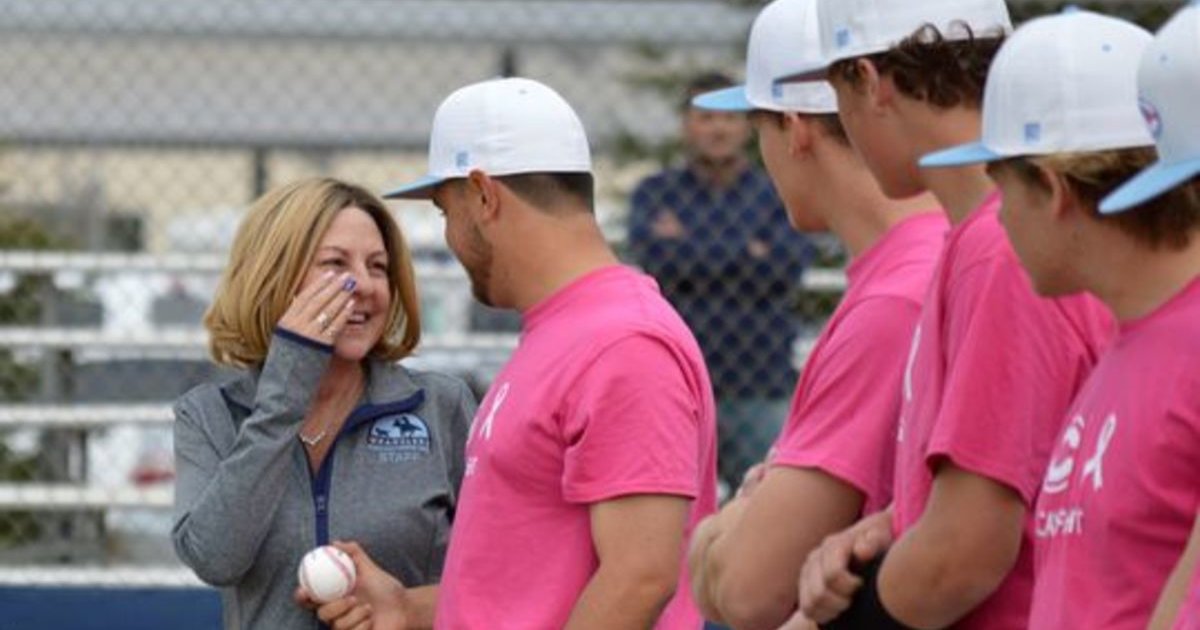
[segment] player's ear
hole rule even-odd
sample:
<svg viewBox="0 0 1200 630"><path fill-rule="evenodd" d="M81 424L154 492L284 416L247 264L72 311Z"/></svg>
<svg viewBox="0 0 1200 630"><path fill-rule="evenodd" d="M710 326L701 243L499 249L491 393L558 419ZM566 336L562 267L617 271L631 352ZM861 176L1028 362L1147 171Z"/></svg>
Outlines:
<svg viewBox="0 0 1200 630"><path fill-rule="evenodd" d="M466 183L466 194L468 198L468 205L472 210L477 221L486 222L493 220L498 216L500 209L500 182L480 170L476 169L469 174Z"/></svg>
<svg viewBox="0 0 1200 630"><path fill-rule="evenodd" d="M895 96L895 86L890 78L882 74L872 60L865 58L856 60L859 75L862 79L863 90L870 108L876 110L890 107Z"/></svg>
<svg viewBox="0 0 1200 630"><path fill-rule="evenodd" d="M1049 206L1055 219L1063 219L1078 213L1092 214L1065 176L1044 166L1035 164L1034 167L1039 173L1051 202Z"/></svg>
<svg viewBox="0 0 1200 630"><path fill-rule="evenodd" d="M796 157L811 150L814 131L811 120L792 112L781 114L788 143L788 155Z"/></svg>

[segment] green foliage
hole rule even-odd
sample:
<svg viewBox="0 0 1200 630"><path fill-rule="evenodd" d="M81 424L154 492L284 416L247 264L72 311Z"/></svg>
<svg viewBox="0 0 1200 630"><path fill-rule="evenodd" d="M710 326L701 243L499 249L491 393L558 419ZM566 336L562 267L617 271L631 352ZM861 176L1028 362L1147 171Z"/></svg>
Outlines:
<svg viewBox="0 0 1200 630"><path fill-rule="evenodd" d="M37 539L41 534L41 527L31 512L6 512L0 520L0 549L12 547ZM4 440L0 438L0 480L7 482L24 482L36 480L37 466L36 458L13 453ZM5 363L0 359L0 364Z"/></svg>
<svg viewBox="0 0 1200 630"><path fill-rule="evenodd" d="M9 326L31 325L39 321L41 314L40 297L50 288L50 278L44 275L25 275L19 278L12 289L0 295L0 325ZM0 250L32 250L53 248L60 245L38 223L28 218L16 216L10 213L0 212ZM9 401L24 400L38 387L37 371L13 361L11 351L0 348L0 396Z"/></svg>
<svg viewBox="0 0 1200 630"><path fill-rule="evenodd" d="M20 278L12 289L0 295L0 325L28 325L37 322L41 316L39 297L51 285L47 276L27 275ZM0 250L20 250L49 249L60 245L38 223L30 219L0 211ZM0 349L0 399L9 402L24 400L37 390L39 382L38 371L14 360L11 350ZM0 519L0 548L12 547L40 537L40 528L32 513L26 512L9 512ZM0 439L0 481L28 481L36 478L37 458L15 454L8 446L5 439Z"/></svg>
<svg viewBox="0 0 1200 630"><path fill-rule="evenodd" d="M0 296L0 325L22 325L37 322L41 312L38 296L49 283L49 277L33 275L28 275L20 278L14 288ZM51 249L57 245L49 233L33 220L0 211L0 250L28 250Z"/></svg>

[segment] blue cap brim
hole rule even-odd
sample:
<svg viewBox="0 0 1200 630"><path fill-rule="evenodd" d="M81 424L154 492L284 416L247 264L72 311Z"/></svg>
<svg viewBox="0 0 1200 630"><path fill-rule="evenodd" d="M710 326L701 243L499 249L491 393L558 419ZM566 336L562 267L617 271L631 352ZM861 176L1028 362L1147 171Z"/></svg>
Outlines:
<svg viewBox="0 0 1200 630"><path fill-rule="evenodd" d="M959 146L927 154L919 160L919 166L923 168L930 168L953 167L992 162L1004 159L1008 157L999 154L978 142Z"/></svg>
<svg viewBox="0 0 1200 630"><path fill-rule="evenodd" d="M408 199L428 199L432 198L433 188L450 178L437 176L426 176L411 183L384 193L382 198L389 199L399 198Z"/></svg>
<svg viewBox="0 0 1200 630"><path fill-rule="evenodd" d="M1101 201L1100 213L1106 215L1120 213L1145 203L1157 197L1200 174L1200 157L1169 164L1160 162L1153 165L1128 181L1111 194Z"/></svg>
<svg viewBox="0 0 1200 630"><path fill-rule="evenodd" d="M692 106L700 109L717 111L746 112L756 109L747 99L745 85L740 85L719 90L708 92L695 96L691 102Z"/></svg>

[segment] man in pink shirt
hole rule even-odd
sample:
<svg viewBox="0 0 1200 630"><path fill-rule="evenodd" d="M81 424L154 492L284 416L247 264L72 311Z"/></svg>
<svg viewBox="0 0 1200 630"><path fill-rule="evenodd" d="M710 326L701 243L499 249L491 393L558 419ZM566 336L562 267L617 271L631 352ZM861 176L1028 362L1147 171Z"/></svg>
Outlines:
<svg viewBox="0 0 1200 630"><path fill-rule="evenodd" d="M797 68L801 80L824 70L837 91L840 115L853 141L886 193L896 198L929 189L939 198L952 224L915 332L903 381L892 509L869 517L827 541L807 559L801 580L801 610L814 620L834 627L1025 628L1032 586L1032 508L1046 460L1067 406L1095 361L1112 325L1102 306L1087 297L1042 300L1033 291L998 222L1000 199L981 165L922 171L919 156L980 137L980 106L989 64L1011 24L1003 0L821 0L822 41L829 67ZM852 558L866 565L852 573Z"/></svg>
<svg viewBox="0 0 1200 630"><path fill-rule="evenodd" d="M696 629L702 622L683 579L683 553L694 525L715 509L715 414L709 378L695 339L650 278L618 264L593 216L590 155L584 128L570 106L552 89L528 79L501 79L470 85L448 96L435 115L430 150L430 175L387 196L432 199L445 216L447 243L469 274L476 297L488 305L515 309L522 314L521 342L483 400L467 441L465 477L441 585L436 626L449 629L636 628Z"/></svg>
<svg viewBox="0 0 1200 630"><path fill-rule="evenodd" d="M1200 475L1200 340L1196 323L1200 310L1200 195L1175 194L1134 209L1146 196L1129 201L1116 215L1098 209L1101 198L1152 160L1151 138L1138 107L1137 67L1152 39L1148 32L1122 20L1076 10L1028 22L1007 42L993 64L984 102L985 127L981 142L927 157L927 162L942 165L987 162L1006 199L1001 219L1038 293L1053 297L1088 291L1101 299L1120 322L1120 333L1077 394L1049 462L1035 510L1035 585L1029 622L1030 628L1145 628L1165 579L1184 545L1200 500L1196 480ZM1151 89L1143 91L1144 109L1164 118L1173 112ZM1174 51L1150 50L1146 57L1155 68L1162 57L1180 62ZM1038 138L1029 138L1031 125L1039 130Z"/></svg>
<svg viewBox="0 0 1200 630"><path fill-rule="evenodd" d="M749 113L757 132L762 159L787 209L791 225L802 231L833 230L851 254L845 296L813 347L795 391L787 422L760 479L749 480L719 514L703 521L690 547L691 584L705 617L741 629L776 629L796 611L796 584L804 557L826 536L851 524L862 515L883 509L890 503L895 424L900 404L900 382L907 350L936 257L949 225L929 194L898 202L888 199L854 152L838 121L833 88L823 82L773 86L773 79L787 64L821 55L815 0L778 0L764 8L755 21L747 50L747 84L698 96L692 103L696 108Z"/></svg>
<svg viewBox="0 0 1200 630"><path fill-rule="evenodd" d="M1049 297L1089 292L1100 298L1120 322L1120 331L1073 401L1047 467L1035 511L1036 579L1029 622L1031 628L1145 629L1165 580L1185 544L1200 501L1200 334L1200 191L1189 185L1168 193L1173 164L1153 168L1101 203L1103 197L1153 159L1145 117L1157 134L1170 126L1172 139L1195 132L1194 95L1178 89L1200 64L1196 23L1173 22L1153 47L1148 32L1121 20L1078 10L1029 22L1006 43L992 67L984 103L986 125L981 142L926 158L939 165L990 162L990 173L1005 193L1004 226L1037 291ZM1139 60L1143 60L1140 109L1136 81Z"/></svg>
<svg viewBox="0 0 1200 630"><path fill-rule="evenodd" d="M1200 196L1200 108L1195 107L1195 96L1200 90L1200 4L1194 0L1172 19L1158 34L1155 42L1143 57L1139 78L1142 95L1139 106L1158 144L1159 162L1104 201L1101 210L1119 210L1128 205L1143 202L1151 196L1170 190L1172 195ZM1151 630L1200 630L1200 508L1188 543L1160 599L1150 626ZM1193 471L1183 478L1189 480L1195 497L1200 491L1197 475ZM1178 353L1195 351L1180 347L1171 350ZM1195 339L1194 328L1184 338ZM1193 424L1192 443L1197 439Z"/></svg>

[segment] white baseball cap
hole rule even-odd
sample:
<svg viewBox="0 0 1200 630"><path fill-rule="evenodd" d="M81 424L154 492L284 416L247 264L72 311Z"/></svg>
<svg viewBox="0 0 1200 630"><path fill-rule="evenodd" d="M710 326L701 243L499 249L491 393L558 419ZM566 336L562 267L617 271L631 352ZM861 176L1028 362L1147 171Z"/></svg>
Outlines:
<svg viewBox="0 0 1200 630"><path fill-rule="evenodd" d="M956 41L976 37L998 36L1012 31L1012 22L1004 0L819 0L818 11L822 49L822 59L795 61L776 80L786 82L815 80L823 77L830 66L839 61L885 52L929 24L936 27L947 41Z"/></svg>
<svg viewBox="0 0 1200 630"><path fill-rule="evenodd" d="M1028 21L1003 45L992 64L984 93L982 135L980 141L932 153L919 160L922 167L930 168L982 163L1022 156L1099 151L1148 146L1153 143L1138 110L1136 95L1137 64L1153 37L1142 28L1120 19L1070 7L1059 14Z"/></svg>
<svg viewBox="0 0 1200 630"><path fill-rule="evenodd" d="M1101 202L1100 211L1104 214L1113 214L1141 205L1200 174L1200 103L1196 102L1200 94L1200 1L1194 0L1164 26L1143 56L1138 77L1141 111L1157 145L1159 161L1133 178Z"/></svg>
<svg viewBox="0 0 1200 630"><path fill-rule="evenodd" d="M428 199L437 185L450 179L465 178L476 169L493 176L529 173L591 172L590 150L584 127L574 110L558 93L542 83L525 78L506 78L486 81L461 88L446 98L439 107L434 118L429 147L428 176L385 193L384 198Z"/></svg>
<svg viewBox="0 0 1200 630"><path fill-rule="evenodd" d="M797 112L811 114L837 113L837 100L832 87L824 81L788 84L776 83L774 79L796 63L814 63L822 59L817 11L818 0L776 0L763 8L755 20L750 33L747 55L745 84L698 95L692 101L693 106L702 109L722 111L749 111L757 109L779 112Z"/></svg>

